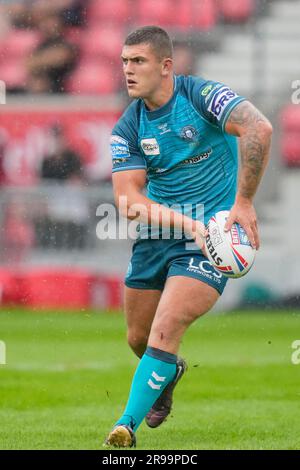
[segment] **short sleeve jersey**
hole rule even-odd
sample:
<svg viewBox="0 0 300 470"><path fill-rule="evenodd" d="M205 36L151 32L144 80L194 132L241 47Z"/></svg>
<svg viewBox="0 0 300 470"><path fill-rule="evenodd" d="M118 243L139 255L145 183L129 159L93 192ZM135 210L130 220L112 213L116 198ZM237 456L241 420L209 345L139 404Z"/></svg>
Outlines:
<svg viewBox="0 0 300 470"><path fill-rule="evenodd" d="M206 80L192 76L174 76L174 92L172 98L162 107L153 111L147 109L142 99L135 100L130 104L113 129L111 137L111 150L114 172L138 169L145 169L147 173L147 196L153 200L167 206L176 205L203 205L205 223L218 210L228 210L233 206L236 190L238 163L237 138L226 133L225 127L228 116L236 105L245 99L222 83Z"/></svg>

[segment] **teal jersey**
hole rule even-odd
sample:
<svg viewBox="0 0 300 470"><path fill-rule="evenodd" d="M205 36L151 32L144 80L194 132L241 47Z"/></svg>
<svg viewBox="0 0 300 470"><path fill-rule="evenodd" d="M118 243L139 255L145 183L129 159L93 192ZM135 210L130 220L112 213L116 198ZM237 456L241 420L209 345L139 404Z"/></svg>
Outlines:
<svg viewBox="0 0 300 470"><path fill-rule="evenodd" d="M204 211L202 219L206 223L212 215L221 210L229 210L234 202L236 191L238 164L237 138L224 132L226 121L233 108L244 99L224 84L191 76L174 76L174 92L170 101L157 110L148 111L142 99L136 100L130 104L113 129L111 139L111 150L113 165L113 172L137 169L145 169L147 173L147 197L169 207L175 205L193 207L193 212L188 214L195 217L194 207L203 205Z"/></svg>

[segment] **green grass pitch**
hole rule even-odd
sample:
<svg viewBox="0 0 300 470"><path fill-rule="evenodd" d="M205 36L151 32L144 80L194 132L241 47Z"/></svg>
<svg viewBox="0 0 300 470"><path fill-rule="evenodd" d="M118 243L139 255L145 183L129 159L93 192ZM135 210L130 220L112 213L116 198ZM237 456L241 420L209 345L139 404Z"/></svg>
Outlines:
<svg viewBox="0 0 300 470"><path fill-rule="evenodd" d="M137 433L137 449L300 449L300 365L292 365L292 342L300 338L300 313L281 313L246 312L221 315L207 315L191 326L182 342L181 353L188 361L189 370L176 389L173 411L167 422L157 429L150 429L143 423ZM7 365L0 365L0 449L101 449L104 438L123 410L137 360L126 344L125 322L122 315L102 313L49 313L1 310L0 315L0 339L6 343Z"/></svg>

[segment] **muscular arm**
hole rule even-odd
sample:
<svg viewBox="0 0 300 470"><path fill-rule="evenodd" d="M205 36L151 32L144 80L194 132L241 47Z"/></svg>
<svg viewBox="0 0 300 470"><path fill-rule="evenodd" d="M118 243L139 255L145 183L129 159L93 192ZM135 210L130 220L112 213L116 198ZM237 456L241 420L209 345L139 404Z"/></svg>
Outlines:
<svg viewBox="0 0 300 470"><path fill-rule="evenodd" d="M234 221L239 222L244 227L253 246L259 248L259 242L256 216L253 204L253 199L269 159L269 155L272 131L272 127L269 121L249 101L244 101L236 106L231 113L227 121L225 129L227 133L235 135L239 137L241 160L241 167L235 204L232 209L226 228L229 229Z"/></svg>
<svg viewBox="0 0 300 470"><path fill-rule="evenodd" d="M227 121L225 129L227 133L237 135L239 138L242 166L239 181L238 192L238 196L252 200L254 196L266 166L269 158L269 154L272 130L270 122L247 100L237 105L231 113Z"/></svg>
<svg viewBox="0 0 300 470"><path fill-rule="evenodd" d="M113 173L113 184L115 201L121 215L131 220L136 220L139 222L153 226L170 227L177 229L183 229L187 235L191 235L199 246L202 247L203 243L204 228L203 224L166 207L150 199L143 194L143 190L146 182L146 170L130 170Z"/></svg>

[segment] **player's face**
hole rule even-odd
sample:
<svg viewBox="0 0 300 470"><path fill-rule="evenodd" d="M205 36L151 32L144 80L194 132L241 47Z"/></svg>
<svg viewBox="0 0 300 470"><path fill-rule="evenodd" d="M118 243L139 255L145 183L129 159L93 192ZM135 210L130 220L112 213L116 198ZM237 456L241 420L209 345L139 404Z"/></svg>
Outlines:
<svg viewBox="0 0 300 470"><path fill-rule="evenodd" d="M148 98L160 88L162 80L164 67L164 60L161 60L157 57L149 44L138 44L129 46L125 45L123 48L121 57L123 62L123 69L126 81L127 88L129 96L133 98Z"/></svg>

